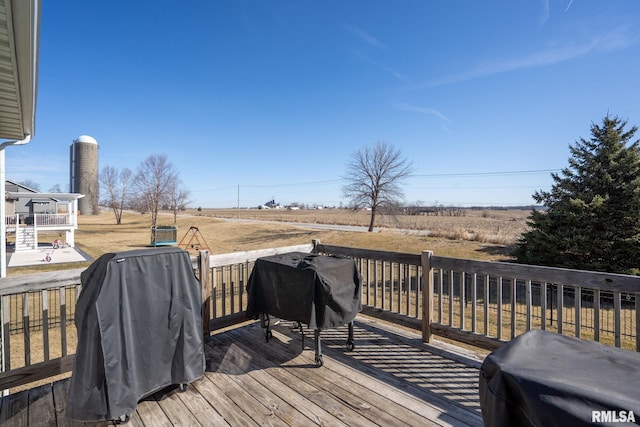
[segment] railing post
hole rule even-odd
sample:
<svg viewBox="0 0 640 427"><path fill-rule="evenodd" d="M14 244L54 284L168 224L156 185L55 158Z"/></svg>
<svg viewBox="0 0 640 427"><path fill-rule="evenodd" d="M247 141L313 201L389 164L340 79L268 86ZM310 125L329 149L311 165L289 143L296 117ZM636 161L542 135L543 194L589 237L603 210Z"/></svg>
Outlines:
<svg viewBox="0 0 640 427"><path fill-rule="evenodd" d="M203 323L202 328L203 335L206 341L210 335L211 308L212 298L212 294L210 276L210 261L209 252L206 250L200 250L198 257L199 282L201 287L202 299L202 308L201 310Z"/></svg>
<svg viewBox="0 0 640 427"><path fill-rule="evenodd" d="M432 333L431 329L431 325L433 313L433 299L434 287L433 272L431 260L434 252L425 250L426 251L422 251L421 258L423 292L422 335L422 340L427 343L430 342Z"/></svg>
<svg viewBox="0 0 640 427"><path fill-rule="evenodd" d="M321 241L318 239L312 239L312 243L313 247L312 249L312 253L317 254L318 252L318 245L320 245Z"/></svg>
<svg viewBox="0 0 640 427"><path fill-rule="evenodd" d="M0 309L2 328L2 365L0 371L3 372L7 372L11 370L10 355L10 296L2 296L0 299Z"/></svg>
<svg viewBox="0 0 640 427"><path fill-rule="evenodd" d="M34 242L33 240L33 245L32 249L34 249L34 250L38 248L38 227L37 214L34 213L33 230L33 236Z"/></svg>

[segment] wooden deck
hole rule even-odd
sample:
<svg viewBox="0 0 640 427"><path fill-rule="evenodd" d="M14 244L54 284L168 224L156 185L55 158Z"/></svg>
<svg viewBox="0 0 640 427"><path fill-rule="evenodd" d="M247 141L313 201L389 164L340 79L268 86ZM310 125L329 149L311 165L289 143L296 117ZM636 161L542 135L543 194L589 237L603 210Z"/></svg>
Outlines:
<svg viewBox="0 0 640 427"><path fill-rule="evenodd" d="M323 367L316 368L314 361L313 333L306 333L303 351L299 331L291 329L291 322L282 322L273 327L273 339L267 343L259 323L253 323L213 335L207 350L208 369L204 377L192 383L186 391L164 390L140 401L128 424L132 426L219 426L271 425L276 426L339 425L362 426L482 425L478 394L478 369L482 359L455 347L443 344L426 345L421 342L420 335L361 315L355 322L355 351L346 351L346 327L322 332ZM7 396L0 399L0 426L81 425L65 419L68 379ZM91 426L109 423L87 423Z"/></svg>

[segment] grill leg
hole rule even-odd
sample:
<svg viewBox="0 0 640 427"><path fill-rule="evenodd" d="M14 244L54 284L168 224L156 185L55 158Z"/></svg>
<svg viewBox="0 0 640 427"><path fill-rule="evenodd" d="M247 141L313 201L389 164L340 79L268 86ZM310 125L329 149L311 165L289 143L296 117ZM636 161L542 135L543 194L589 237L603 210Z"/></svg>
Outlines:
<svg viewBox="0 0 640 427"><path fill-rule="evenodd" d="M354 340L354 322L352 319L352 321L348 323L348 338L346 347L348 351L353 351L355 347Z"/></svg>
<svg viewBox="0 0 640 427"><path fill-rule="evenodd" d="M315 329L314 333L315 337L315 358L316 366L320 368L323 364L323 362L321 346L320 329Z"/></svg>
<svg viewBox="0 0 640 427"><path fill-rule="evenodd" d="M270 329L270 322L269 315L265 313L261 313L261 327L266 328L265 333L265 337L267 342L269 341L272 336L272 333Z"/></svg>
<svg viewBox="0 0 640 427"><path fill-rule="evenodd" d="M114 420L115 422L115 424L125 424L129 422L130 418L130 414L124 414Z"/></svg>
<svg viewBox="0 0 640 427"><path fill-rule="evenodd" d="M298 324L299 330L301 334L301 350L304 351L304 330L301 322L296 323Z"/></svg>

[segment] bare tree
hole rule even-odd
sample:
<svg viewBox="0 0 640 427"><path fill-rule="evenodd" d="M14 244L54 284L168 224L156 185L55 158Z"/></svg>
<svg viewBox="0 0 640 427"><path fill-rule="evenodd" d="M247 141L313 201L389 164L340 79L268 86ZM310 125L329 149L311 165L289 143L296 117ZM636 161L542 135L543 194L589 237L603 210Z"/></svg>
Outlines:
<svg viewBox="0 0 640 427"><path fill-rule="evenodd" d="M352 201L356 207L369 207L371 211L371 217L368 231L373 232L376 214L381 207L397 205L404 196L401 186L403 182L412 172L412 164L402 157L400 151L395 149L392 145L385 141L377 141L376 143L359 150L354 153L348 167L345 179L347 183L343 188L343 195Z"/></svg>
<svg viewBox="0 0 640 427"><path fill-rule="evenodd" d="M172 182L177 179L178 173L174 171L174 167L168 160L166 154L160 155L151 155L139 165L134 181L137 189L139 198L145 208L151 215L151 225L152 227L157 225L158 212L161 205L167 201L168 191Z"/></svg>
<svg viewBox="0 0 640 427"><path fill-rule="evenodd" d="M176 177L173 181L169 183L167 191L167 201L171 210L172 210L174 218L174 224L178 223L177 222L177 214L179 210L183 210L189 202L190 193L187 189L182 186L181 180Z"/></svg>
<svg viewBox="0 0 640 427"><path fill-rule="evenodd" d="M41 188L40 184L30 179L24 179L26 180L19 181L17 182L23 186L28 188L39 192Z"/></svg>
<svg viewBox="0 0 640 427"><path fill-rule="evenodd" d="M49 188L48 192L53 193L61 193L63 192L61 188L60 184L55 184L50 188Z"/></svg>
<svg viewBox="0 0 640 427"><path fill-rule="evenodd" d="M100 184L108 196L108 198L104 203L113 210L117 225L120 225L122 221L122 214L124 209L127 205L131 195L133 180L133 173L129 168L124 168L119 171L116 167L106 166L101 170L99 178Z"/></svg>

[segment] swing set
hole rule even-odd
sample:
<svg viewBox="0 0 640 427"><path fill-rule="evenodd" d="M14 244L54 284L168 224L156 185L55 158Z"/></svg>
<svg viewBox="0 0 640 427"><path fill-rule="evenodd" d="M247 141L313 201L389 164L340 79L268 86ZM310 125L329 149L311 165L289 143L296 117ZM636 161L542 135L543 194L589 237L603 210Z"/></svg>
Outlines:
<svg viewBox="0 0 640 427"><path fill-rule="evenodd" d="M184 236L179 242L178 247L184 249L188 251L191 250L197 251L202 250L206 250L211 251L206 241L202 235L198 227L192 226L190 228Z"/></svg>

